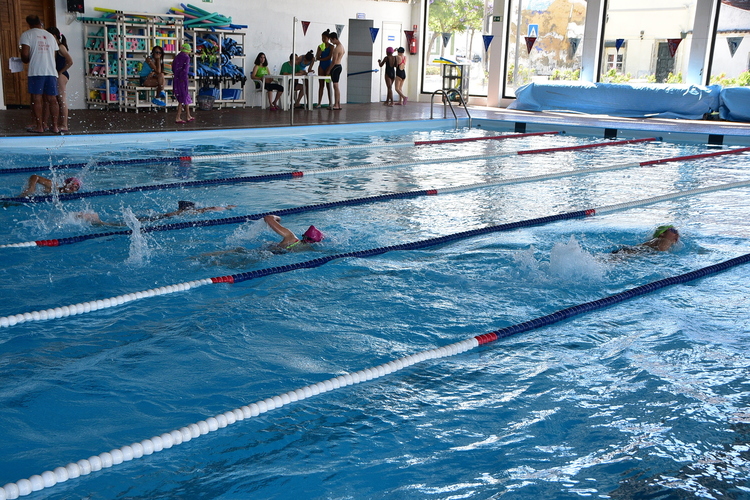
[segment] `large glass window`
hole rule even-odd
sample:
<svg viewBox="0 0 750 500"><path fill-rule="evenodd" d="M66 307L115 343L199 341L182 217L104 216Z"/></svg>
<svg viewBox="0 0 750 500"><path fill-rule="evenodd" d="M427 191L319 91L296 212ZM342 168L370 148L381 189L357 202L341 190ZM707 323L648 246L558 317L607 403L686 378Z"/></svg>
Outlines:
<svg viewBox="0 0 750 500"><path fill-rule="evenodd" d="M426 37L423 85L422 92L433 92L438 89L455 88L462 81L459 76L469 77L462 83L468 84L468 90L464 88L462 92L467 95L486 96L488 67L483 35L488 34L492 24L492 10L493 0L434 0L429 2L426 15L428 32ZM459 67L445 68L451 62L457 63Z"/></svg>
<svg viewBox="0 0 750 500"><path fill-rule="evenodd" d="M505 97L513 97L517 88L533 81L558 80L578 80L580 76L582 46L586 8L586 0L511 0L509 7L509 26L506 57L507 72L504 93ZM616 64L616 56L612 63Z"/></svg>
<svg viewBox="0 0 750 500"><path fill-rule="evenodd" d="M692 31L695 14L696 0L609 0L604 33L604 47L602 53L600 82L631 82L682 83L687 72L688 58L692 37Z"/></svg>
<svg viewBox="0 0 750 500"><path fill-rule="evenodd" d="M712 62L710 82L720 84L724 86L750 86L750 40L746 40L750 34L750 3L746 0L722 0L720 7L718 23Z"/></svg>

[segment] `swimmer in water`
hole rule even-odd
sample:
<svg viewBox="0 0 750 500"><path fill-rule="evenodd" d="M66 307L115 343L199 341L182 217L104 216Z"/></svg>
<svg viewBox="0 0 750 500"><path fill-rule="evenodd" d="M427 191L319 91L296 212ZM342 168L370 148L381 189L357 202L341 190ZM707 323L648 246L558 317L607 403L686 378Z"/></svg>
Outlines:
<svg viewBox="0 0 750 500"><path fill-rule="evenodd" d="M34 174L29 177L26 188L21 192L20 196L23 197L33 196L38 185L41 185L45 194L48 194L52 192L53 188L57 189L59 193L67 194L68 193L75 193L81 188L82 184L78 178L74 177L66 178L62 186L56 186L51 179L39 176Z"/></svg>
<svg viewBox="0 0 750 500"><path fill-rule="evenodd" d="M282 241L277 244L277 247L289 251L293 249L301 249L301 246L306 246L311 243L316 243L322 241L323 235L316 227L310 226L300 239L290 230L280 224L281 217L274 215L267 215L263 219L269 227L275 232L283 237Z"/></svg>
<svg viewBox="0 0 750 500"><path fill-rule="evenodd" d="M194 202L188 201L179 201L177 210L167 213L150 216L135 217L141 222L150 222L172 217L188 213L191 214L199 214L207 212L215 212L229 210L236 207L236 205L218 206L207 207L201 208L197 208ZM87 221L93 225L112 226L125 226L125 222L106 222L101 220L99 215L95 212L80 212L75 214L76 218Z"/></svg>
<svg viewBox="0 0 750 500"><path fill-rule="evenodd" d="M630 254L653 250L660 251L667 251L675 244L679 241L679 234L676 228L672 225L662 225L655 230L650 240L635 246L627 246L611 252L614 254L622 254L620 253Z"/></svg>

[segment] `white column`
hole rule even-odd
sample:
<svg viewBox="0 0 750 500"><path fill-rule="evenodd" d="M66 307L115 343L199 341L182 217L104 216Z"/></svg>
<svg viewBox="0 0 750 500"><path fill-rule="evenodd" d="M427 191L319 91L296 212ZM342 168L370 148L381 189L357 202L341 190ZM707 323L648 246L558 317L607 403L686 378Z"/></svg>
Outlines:
<svg viewBox="0 0 750 500"><path fill-rule="evenodd" d="M686 83L698 85L703 85L708 83L708 76L705 71L710 55L711 35L715 28L716 10L718 7L719 0L697 0L691 43L686 79Z"/></svg>
<svg viewBox="0 0 750 500"><path fill-rule="evenodd" d="M587 3L584 34L582 44L582 66L580 76L580 81L596 82L601 55L601 40L604 27L603 18L604 0L588 0Z"/></svg>
<svg viewBox="0 0 750 500"><path fill-rule="evenodd" d="M488 75L488 89L487 106L499 106L502 97L502 93L505 71L505 38L507 2L506 0L494 0L492 25L492 32L493 38L488 51L489 60Z"/></svg>

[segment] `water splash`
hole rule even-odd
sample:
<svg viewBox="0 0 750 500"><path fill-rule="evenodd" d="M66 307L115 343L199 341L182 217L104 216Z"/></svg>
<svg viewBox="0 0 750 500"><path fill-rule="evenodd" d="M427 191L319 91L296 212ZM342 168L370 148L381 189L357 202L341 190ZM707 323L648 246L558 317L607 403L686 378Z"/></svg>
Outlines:
<svg viewBox="0 0 750 500"><path fill-rule="evenodd" d="M226 243L230 245L241 245L247 242L258 240L260 235L266 230L267 226L265 222L261 219L259 220L250 221L241 225L232 232L226 239Z"/></svg>
<svg viewBox="0 0 750 500"><path fill-rule="evenodd" d="M142 226L140 222L129 207L122 209L123 218L126 224L132 231L130 238L129 255L125 262L126 264L137 267L140 267L148 263L152 254L152 250L148 245L155 242L141 231Z"/></svg>
<svg viewBox="0 0 750 500"><path fill-rule="evenodd" d="M582 248L573 235L567 243L556 243L551 250L548 263L535 256L536 251L534 246L513 256L516 266L516 271L522 274L530 276L537 280L552 282L563 282L567 283L587 281L601 281L605 278L607 267L593 255Z"/></svg>

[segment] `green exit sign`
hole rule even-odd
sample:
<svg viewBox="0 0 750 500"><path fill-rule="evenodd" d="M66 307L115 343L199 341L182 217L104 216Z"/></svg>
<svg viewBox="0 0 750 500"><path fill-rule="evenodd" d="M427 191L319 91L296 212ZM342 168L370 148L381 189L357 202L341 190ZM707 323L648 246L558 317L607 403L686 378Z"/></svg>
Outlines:
<svg viewBox="0 0 750 500"><path fill-rule="evenodd" d="M498 16L493 16L493 22L502 22L502 16L500 15L496 15ZM203 0L205 1L207 0Z"/></svg>

